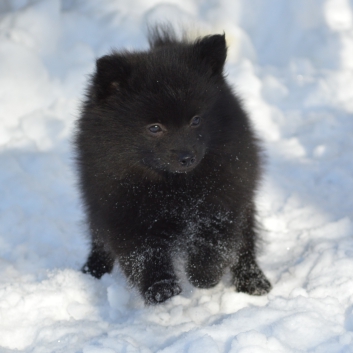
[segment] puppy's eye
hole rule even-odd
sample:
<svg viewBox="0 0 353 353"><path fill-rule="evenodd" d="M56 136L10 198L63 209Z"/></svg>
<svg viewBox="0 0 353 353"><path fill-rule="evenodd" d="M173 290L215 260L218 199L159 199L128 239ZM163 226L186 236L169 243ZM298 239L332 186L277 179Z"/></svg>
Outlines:
<svg viewBox="0 0 353 353"><path fill-rule="evenodd" d="M200 125L201 121L201 117L199 116L194 116L191 120L190 125L191 127L195 127L199 125Z"/></svg>
<svg viewBox="0 0 353 353"><path fill-rule="evenodd" d="M167 131L166 130L163 125L159 124L153 124L148 126L147 125L147 129L150 134L155 135L159 135L165 131Z"/></svg>
<svg viewBox="0 0 353 353"><path fill-rule="evenodd" d="M149 131L153 133L157 133L162 131L161 127L158 125L154 125L149 127Z"/></svg>

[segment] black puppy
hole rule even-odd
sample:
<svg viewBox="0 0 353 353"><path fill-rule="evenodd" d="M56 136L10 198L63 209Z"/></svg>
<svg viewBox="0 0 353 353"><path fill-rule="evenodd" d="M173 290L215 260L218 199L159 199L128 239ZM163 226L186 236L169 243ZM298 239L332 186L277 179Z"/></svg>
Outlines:
<svg viewBox="0 0 353 353"><path fill-rule="evenodd" d="M114 52L97 60L96 71L91 81L78 125L76 138L77 156L81 189L91 233L91 252L83 270L98 278L111 271L116 259L131 284L136 286L147 304L160 303L182 292L173 267L173 259L181 254L185 258L187 278L195 287L204 288L215 286L220 280L226 268L230 266L236 290L255 295L266 294L272 287L255 261L255 244L256 240L254 194L258 184L261 166L258 143L246 114L225 79L223 72L227 49L224 35L211 35L192 41L178 39L170 29L155 28L149 36L150 50L138 52Z"/></svg>

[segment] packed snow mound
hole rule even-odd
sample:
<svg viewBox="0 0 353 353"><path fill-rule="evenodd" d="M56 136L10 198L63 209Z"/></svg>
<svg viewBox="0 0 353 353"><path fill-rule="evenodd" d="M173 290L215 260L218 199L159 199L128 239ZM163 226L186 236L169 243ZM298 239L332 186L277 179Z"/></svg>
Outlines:
<svg viewBox="0 0 353 353"><path fill-rule="evenodd" d="M353 2L348 0L281 0L157 1L133 0L127 1L16 0L0 2L0 352L79 352L88 353L139 352L184 353L331 352L353 352L353 162ZM242 98L267 151L266 173L258 198L259 219L264 240L259 258L262 267L274 286L269 296L255 297L237 292L225 280L212 290L196 290L184 280L182 294L157 307L146 307L118 270L97 280L79 272L88 252L84 217L77 189L71 141L88 77L93 71L96 58L115 48L147 49L146 28L148 24L168 21L197 33L226 33L229 52L227 66L228 78Z"/></svg>

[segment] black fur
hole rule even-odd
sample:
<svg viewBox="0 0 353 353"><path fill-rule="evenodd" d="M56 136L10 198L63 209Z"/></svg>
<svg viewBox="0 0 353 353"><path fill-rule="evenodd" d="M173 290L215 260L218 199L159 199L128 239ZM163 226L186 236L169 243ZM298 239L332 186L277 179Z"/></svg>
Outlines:
<svg viewBox="0 0 353 353"><path fill-rule="evenodd" d="M261 165L258 143L246 114L223 76L223 69L227 50L224 35L211 35L193 41L179 40L170 29L155 28L150 35L150 50L138 52L114 52L97 60L97 67L92 79L78 124L76 142L81 189L91 233L92 249L83 270L98 278L111 271L116 259L131 284L137 287L147 304L160 303L182 291L173 267L173 259L178 255L185 256L187 277L194 286L205 289L214 286L219 282L227 267L231 268L237 290L256 295L267 293L272 288L255 261L255 244L256 240L254 195L259 181Z"/></svg>

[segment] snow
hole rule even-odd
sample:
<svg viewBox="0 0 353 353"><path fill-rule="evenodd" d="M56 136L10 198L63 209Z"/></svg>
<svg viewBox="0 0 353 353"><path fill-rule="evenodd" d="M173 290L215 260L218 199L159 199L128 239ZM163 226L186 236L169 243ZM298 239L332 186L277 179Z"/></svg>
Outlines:
<svg viewBox="0 0 353 353"><path fill-rule="evenodd" d="M151 353L174 353L353 352L353 162L353 2L349 0L211 0L205 1L115 0L89 1L55 0L3 0L0 4L0 352ZM94 60L114 48L147 49L146 24L166 20L201 33L226 33L229 50L227 67L228 77L242 98L267 151L266 173L258 198L259 217L263 239L259 261L274 287L266 297L254 297L235 292L226 279L212 290L197 290L183 280L183 294L158 307L145 307L140 297L129 287L118 269L98 280L79 272L88 252L83 212L79 201L71 144L74 127L88 76L94 68Z"/></svg>

